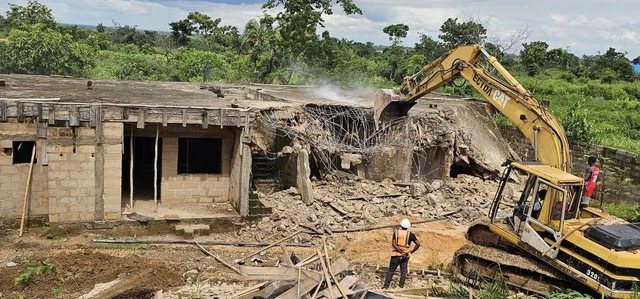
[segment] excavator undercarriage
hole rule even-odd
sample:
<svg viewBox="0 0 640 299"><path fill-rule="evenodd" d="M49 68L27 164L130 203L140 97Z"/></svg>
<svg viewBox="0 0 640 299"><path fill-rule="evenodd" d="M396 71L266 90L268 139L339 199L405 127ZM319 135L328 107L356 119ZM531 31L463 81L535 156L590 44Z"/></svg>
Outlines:
<svg viewBox="0 0 640 299"><path fill-rule="evenodd" d="M467 239L473 243L464 246L455 253L452 266L457 278L463 282L478 286L483 281L492 281L501 278L509 287L536 294L544 295L563 290L557 286L568 285L572 279L544 263L538 261L511 244L505 241L489 230L489 218L481 218L472 223L467 233Z"/></svg>

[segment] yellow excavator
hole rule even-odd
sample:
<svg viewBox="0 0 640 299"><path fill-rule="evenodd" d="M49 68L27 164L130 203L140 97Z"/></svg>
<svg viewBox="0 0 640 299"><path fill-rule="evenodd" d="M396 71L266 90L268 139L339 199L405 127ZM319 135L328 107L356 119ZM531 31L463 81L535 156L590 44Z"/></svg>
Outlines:
<svg viewBox="0 0 640 299"><path fill-rule="evenodd" d="M490 279L501 274L510 286L540 294L546 294L565 289L592 291L613 298L635 298L640 290L640 224L630 224L593 207L580 208L584 180L571 174L571 158L569 145L563 128L546 105L538 100L528 91L492 56L481 45L463 45L451 50L413 75L405 78L401 87L391 90L379 90L376 94L374 109L376 124L384 123L395 118L405 116L421 97L461 77L468 82L521 131L532 144L534 151L534 161L526 162L506 161L498 189L487 216L473 221L467 232L467 239L472 242L455 252L454 263L456 274L469 278L484 277ZM528 176L513 212L500 211L499 207L512 199L502 195L505 187L515 173ZM494 68L499 75L495 75L483 66L483 61Z"/></svg>

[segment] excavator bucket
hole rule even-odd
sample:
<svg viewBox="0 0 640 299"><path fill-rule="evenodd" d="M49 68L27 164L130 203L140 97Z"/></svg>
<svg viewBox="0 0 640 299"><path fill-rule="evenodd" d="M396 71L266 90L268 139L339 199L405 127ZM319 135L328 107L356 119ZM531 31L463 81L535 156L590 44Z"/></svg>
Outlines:
<svg viewBox="0 0 640 299"><path fill-rule="evenodd" d="M381 89L376 91L374 102L374 115L376 124L384 123L399 117L407 116L409 111L416 103L415 101L411 102L406 101L397 89Z"/></svg>

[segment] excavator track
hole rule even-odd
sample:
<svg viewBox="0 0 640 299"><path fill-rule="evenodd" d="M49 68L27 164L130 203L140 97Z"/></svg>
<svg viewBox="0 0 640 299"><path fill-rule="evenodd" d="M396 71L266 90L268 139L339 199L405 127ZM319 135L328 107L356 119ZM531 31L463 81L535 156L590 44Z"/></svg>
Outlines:
<svg viewBox="0 0 640 299"><path fill-rule="evenodd" d="M479 286L480 280L477 278L481 277L486 281L491 281L500 275L504 278L508 286L524 291L544 295L554 292L563 290L560 286L570 286L573 280L554 268L519 250L514 246L507 247L506 242L498 242L498 236L489 231L487 224L482 221L477 221L470 228L467 238L473 242L482 244L468 244L459 249L454 256L453 265L456 276L469 283Z"/></svg>

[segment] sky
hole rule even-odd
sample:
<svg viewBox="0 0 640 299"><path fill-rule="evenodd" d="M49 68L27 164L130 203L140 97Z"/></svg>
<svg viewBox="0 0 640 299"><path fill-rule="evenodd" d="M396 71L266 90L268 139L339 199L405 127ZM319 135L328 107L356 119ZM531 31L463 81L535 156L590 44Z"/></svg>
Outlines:
<svg viewBox="0 0 640 299"><path fill-rule="evenodd" d="M418 41L420 32L436 38L441 24L448 18L472 19L479 20L488 28L488 36L494 40L505 40L514 33L524 28L531 30L528 41L542 40L547 42L551 48L567 48L576 55L604 53L610 46L627 53L630 59L640 56L640 0L422 0L352 0L363 10L363 15L346 15L338 9L334 9L334 15L324 16L326 29L334 36L363 42L368 41L384 45L389 45L388 37L381 29L390 24L403 23L411 28L403 45L411 46ZM141 29L169 31L168 23L185 18L190 11L198 11L214 18L222 18L222 24L236 26L242 31L247 21L263 14L262 4L267 0L39 0L51 9L58 22L73 24L94 25L102 23L108 26L115 20L121 24L136 25ZM0 0L0 11L6 11L9 3L25 5L27 0Z"/></svg>

